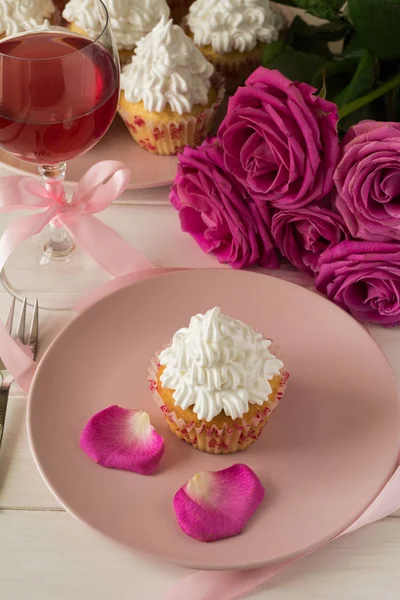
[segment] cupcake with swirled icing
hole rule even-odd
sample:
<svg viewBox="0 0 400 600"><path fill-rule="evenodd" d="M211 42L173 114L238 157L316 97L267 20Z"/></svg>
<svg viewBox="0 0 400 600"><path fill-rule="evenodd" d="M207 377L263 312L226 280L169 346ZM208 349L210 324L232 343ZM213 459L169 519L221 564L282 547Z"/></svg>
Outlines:
<svg viewBox="0 0 400 600"><path fill-rule="evenodd" d="M247 449L258 439L283 395L288 376L281 361L270 352L271 342L251 327L222 313L218 306L203 314L193 316L188 327L178 330L169 345L154 359L150 368L150 387L172 432L178 437L201 451L216 454L227 454Z"/></svg>
<svg viewBox="0 0 400 600"><path fill-rule="evenodd" d="M195 43L201 50L205 57L209 61L225 76L229 93L235 92L238 85L242 85L255 68L261 65L263 52L266 45L278 40L280 31L285 27L286 19L280 11L271 8L269 0L201 0L196 0L190 7L188 16L185 22L188 32L193 38Z"/></svg>
<svg viewBox="0 0 400 600"><path fill-rule="evenodd" d="M55 11L55 7L52 0L0 0L0 38L11 36L27 31L34 30L44 25L47 20L53 20Z"/></svg>
<svg viewBox="0 0 400 600"><path fill-rule="evenodd" d="M133 55L133 51L140 39L146 35L152 30L162 17L168 18L170 13L166 0L107 0L106 3L113 32L122 64L128 62ZM102 15L99 13L97 0L69 0L63 11L63 17L68 24L68 28L73 32L95 39L101 34L103 27Z"/></svg>
<svg viewBox="0 0 400 600"><path fill-rule="evenodd" d="M119 112L135 141L149 152L165 155L170 155L182 151L186 145L197 146L203 142L210 130L216 113L224 95L225 90L220 82L212 80L214 68L179 26L163 18L153 30L139 42L131 62L123 68L121 79L121 95Z"/></svg>

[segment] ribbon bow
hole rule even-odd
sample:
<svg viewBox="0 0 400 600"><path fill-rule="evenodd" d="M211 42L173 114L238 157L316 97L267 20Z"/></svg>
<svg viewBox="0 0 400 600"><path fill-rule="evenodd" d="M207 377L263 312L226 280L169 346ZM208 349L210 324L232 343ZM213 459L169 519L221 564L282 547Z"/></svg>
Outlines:
<svg viewBox="0 0 400 600"><path fill-rule="evenodd" d="M130 179L130 171L123 163L116 161L102 161L90 168L78 183L70 202L66 201L63 185L44 184L34 178L25 176L13 176L0 178L0 211L45 209L17 220L10 224L4 232L0 242L0 272L14 249L26 239L41 232L45 226L55 219L65 226L79 247L86 251L97 263L115 277L125 275L134 271L152 268L154 267L112 230L93 215L104 210L126 189Z"/></svg>

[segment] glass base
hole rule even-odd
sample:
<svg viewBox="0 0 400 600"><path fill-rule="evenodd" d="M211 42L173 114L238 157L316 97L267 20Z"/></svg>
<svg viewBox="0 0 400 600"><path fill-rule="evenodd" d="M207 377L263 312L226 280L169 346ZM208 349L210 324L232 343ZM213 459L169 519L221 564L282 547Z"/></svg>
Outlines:
<svg viewBox="0 0 400 600"><path fill-rule="evenodd" d="M80 299L94 289L112 279L112 276L102 269L92 258L75 246L71 248L69 242L61 242L55 246L49 239L49 230L47 227L42 233L27 240L18 246L9 258L1 275L1 281L8 292L18 299L28 298L28 304L32 305L37 297L40 310L71 310Z"/></svg>
<svg viewBox="0 0 400 600"><path fill-rule="evenodd" d="M55 243L53 239L49 241L44 245L43 256L40 262L44 264L48 261L63 261L68 260L74 256L72 255L76 252L76 247L74 243L70 238L67 238Z"/></svg>

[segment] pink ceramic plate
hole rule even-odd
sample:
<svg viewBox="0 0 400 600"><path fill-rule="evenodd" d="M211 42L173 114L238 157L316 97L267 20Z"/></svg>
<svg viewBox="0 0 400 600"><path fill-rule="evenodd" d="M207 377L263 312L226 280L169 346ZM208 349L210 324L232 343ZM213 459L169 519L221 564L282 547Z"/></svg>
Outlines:
<svg viewBox="0 0 400 600"><path fill-rule="evenodd" d="M103 139L90 151L82 156L68 162L67 169L67 178L66 185L74 187L79 180L88 169L99 161L112 159L124 162L131 169L132 177L129 189L140 189L168 185L172 183L176 174L177 162L176 156L163 156L153 155L142 149L130 136L125 125L117 114L113 125ZM17 174L38 176L36 166L18 159L0 149L0 163Z"/></svg>
<svg viewBox="0 0 400 600"><path fill-rule="evenodd" d="M116 541L156 559L193 568L224 569L259 566L303 552L342 532L368 506L389 478L399 452L400 404L394 378L385 358L366 330L348 315L318 295L290 283L264 275L226 270L179 271L134 284L100 301L78 317L60 334L41 362L30 393L28 408L28 430L34 456L42 475L61 503L76 517ZM169 431L147 388L147 369L151 357L193 314L204 311L218 304L225 313L245 321L274 339L274 349L291 373L288 392L259 441L247 452L226 456L214 456L201 453L175 438ZM198 470L219 470L238 462L245 462L258 474L267 491L265 500L241 536L209 544L198 542L181 533L176 522L172 504L174 492ZM157 429L165 437L166 451L158 473L149 477L104 468L91 461L79 447L80 432L90 417L97 411L115 403L126 407L147 409Z"/></svg>

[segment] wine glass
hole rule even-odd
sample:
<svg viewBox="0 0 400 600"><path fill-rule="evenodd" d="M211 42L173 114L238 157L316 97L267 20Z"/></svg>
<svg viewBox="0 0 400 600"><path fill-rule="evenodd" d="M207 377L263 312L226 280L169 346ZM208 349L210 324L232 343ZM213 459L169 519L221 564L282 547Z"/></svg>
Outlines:
<svg viewBox="0 0 400 600"><path fill-rule="evenodd" d="M103 29L95 40L70 32L67 28L47 26L0 40L0 147L21 160L36 164L46 186L62 186L66 171L66 162L88 151L105 135L115 116L119 98L120 70L118 53L111 29L107 10L102 0L97 0L96 8ZM46 241L36 236L24 242L11 255L2 273L2 284L16 297L38 297L41 307L56 310L71 308L76 300L99 283L107 280L107 276L92 260L75 246L67 230L56 220L51 223ZM26 289L26 280L30 281L30 289ZM97 268L96 276L91 272ZM52 291L58 291L56 298Z"/></svg>

